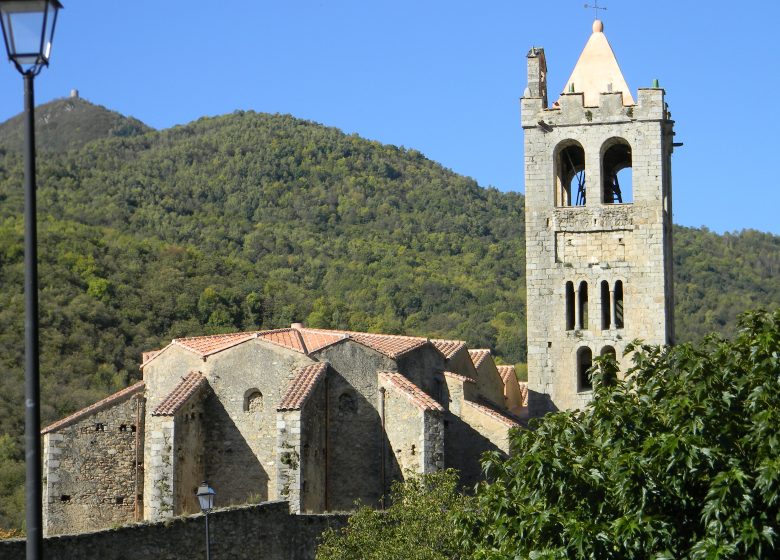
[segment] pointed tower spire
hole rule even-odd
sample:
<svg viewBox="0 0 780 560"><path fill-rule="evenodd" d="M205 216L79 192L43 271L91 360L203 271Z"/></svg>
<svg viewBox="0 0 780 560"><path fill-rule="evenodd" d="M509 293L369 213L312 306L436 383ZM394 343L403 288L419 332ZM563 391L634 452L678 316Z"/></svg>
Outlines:
<svg viewBox="0 0 780 560"><path fill-rule="evenodd" d="M565 87L564 92L584 93L584 106L599 106L599 94L603 92L621 92L624 106L635 104L629 88L623 76L613 51L606 37L603 32L604 26L601 20L596 19L593 23L593 32L586 44Z"/></svg>

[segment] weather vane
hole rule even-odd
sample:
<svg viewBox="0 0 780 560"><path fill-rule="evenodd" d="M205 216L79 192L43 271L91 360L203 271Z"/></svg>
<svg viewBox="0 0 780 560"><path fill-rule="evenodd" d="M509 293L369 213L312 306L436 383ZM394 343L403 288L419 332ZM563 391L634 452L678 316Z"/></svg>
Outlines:
<svg viewBox="0 0 780 560"><path fill-rule="evenodd" d="M598 10L607 10L607 8L598 6L598 0L594 0L594 4L590 5L586 3L584 6L587 9L594 9L594 19L598 19Z"/></svg>

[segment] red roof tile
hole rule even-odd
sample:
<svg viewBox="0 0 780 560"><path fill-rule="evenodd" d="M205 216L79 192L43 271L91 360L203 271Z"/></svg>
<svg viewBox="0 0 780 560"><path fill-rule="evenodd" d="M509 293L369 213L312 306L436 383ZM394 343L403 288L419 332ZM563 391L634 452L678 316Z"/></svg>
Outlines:
<svg viewBox="0 0 780 560"><path fill-rule="evenodd" d="M505 384L514 377L516 380L516 371L514 365L498 365L497 368L502 380Z"/></svg>
<svg viewBox="0 0 780 560"><path fill-rule="evenodd" d="M300 329L300 333L303 339L305 345L309 353L312 353L334 344L349 337L346 333L335 331L330 331L307 329Z"/></svg>
<svg viewBox="0 0 780 560"><path fill-rule="evenodd" d="M491 417L509 427L516 427L521 425L520 420L510 413L506 411L501 411L486 403L479 403L472 401L466 401L464 402L486 415Z"/></svg>
<svg viewBox="0 0 780 560"><path fill-rule="evenodd" d="M475 368L479 368L479 367L483 362L491 353L489 349L477 349L473 350L468 351L473 363Z"/></svg>
<svg viewBox="0 0 780 560"><path fill-rule="evenodd" d="M76 422L79 420L113 404L130 397L144 389L145 385L145 381L140 381L109 396L62 419L44 428L41 432L41 434L52 432Z"/></svg>
<svg viewBox="0 0 780 560"><path fill-rule="evenodd" d="M527 382L523 382L519 381L518 383L520 387L521 397L521 405L524 407L528 407L528 387Z"/></svg>
<svg viewBox="0 0 780 560"><path fill-rule="evenodd" d="M396 359L409 352L423 346L428 343L428 339L424 338L395 335L375 334L368 333L346 332L351 339L372 349L392 359Z"/></svg>
<svg viewBox="0 0 780 560"><path fill-rule="evenodd" d="M444 411L444 408L436 401L402 374L395 372L379 372L380 377L388 381L397 388L415 405L422 410L439 411Z"/></svg>
<svg viewBox="0 0 780 560"><path fill-rule="evenodd" d="M454 356L457 352L466 346L465 342L456 340L450 340L432 339L431 342L442 354L448 360Z"/></svg>
<svg viewBox="0 0 780 560"><path fill-rule="evenodd" d="M175 414L187 401L190 397L194 395L201 386L207 383L205 378L199 371L190 371L181 381L163 400L155 409L152 414L155 416L170 416Z"/></svg>
<svg viewBox="0 0 780 560"><path fill-rule="evenodd" d="M265 331L234 333L174 339L172 343L195 353L204 358L252 339L258 338L307 355L346 339L351 339L392 359L396 359L407 353L428 343L428 338L334 330L299 328L286 328ZM162 351L159 352L145 361L150 361ZM453 344L458 341L440 341Z"/></svg>
<svg viewBox="0 0 780 560"><path fill-rule="evenodd" d="M295 376L289 384L281 401L277 407L278 411L300 410L316 386L319 380L324 377L328 367L328 362L309 364L295 371Z"/></svg>
<svg viewBox="0 0 780 560"><path fill-rule="evenodd" d="M257 337L267 341L292 350L305 354L306 350L303 340L297 330L288 328L269 331L258 332Z"/></svg>
<svg viewBox="0 0 780 560"><path fill-rule="evenodd" d="M473 378L455 373L456 372L444 371L444 375L450 377L457 379L463 382L476 383L476 382Z"/></svg>
<svg viewBox="0 0 780 560"><path fill-rule="evenodd" d="M256 338L257 334L253 332L245 332L241 333L235 333L174 339L172 343L185 348L203 357L219 352L236 345L251 339Z"/></svg>

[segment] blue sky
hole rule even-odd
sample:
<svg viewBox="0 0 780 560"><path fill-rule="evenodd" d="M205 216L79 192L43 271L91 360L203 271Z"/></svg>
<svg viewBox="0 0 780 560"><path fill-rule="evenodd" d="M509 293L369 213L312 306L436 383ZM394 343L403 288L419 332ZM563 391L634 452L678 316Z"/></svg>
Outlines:
<svg viewBox="0 0 780 560"><path fill-rule="evenodd" d="M532 45L546 48L551 98L559 93L591 31L593 11L584 9L582 0L509 1L371 0L231 0L227 2L64 0L50 65L35 82L38 104L65 95L75 87L84 98L161 128L239 109L292 114L382 142L414 148L455 171L502 190L523 191L522 144L518 100L525 86L525 54ZM751 228L780 234L780 159L777 154L780 113L773 98L780 89L779 3L772 1L603 1L605 30L631 90L650 85L655 77L665 89L681 147L673 158L675 223L723 232ZM11 65L0 65L0 122L22 110L22 81Z"/></svg>

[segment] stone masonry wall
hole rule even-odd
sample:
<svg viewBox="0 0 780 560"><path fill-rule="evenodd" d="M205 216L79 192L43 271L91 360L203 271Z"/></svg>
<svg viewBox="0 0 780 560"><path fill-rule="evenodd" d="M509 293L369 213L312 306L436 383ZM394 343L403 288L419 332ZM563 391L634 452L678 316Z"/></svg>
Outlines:
<svg viewBox="0 0 780 560"><path fill-rule="evenodd" d="M338 529L346 525L347 515L290 515L285 501L214 511L209 517L212 558L236 560L314 560L318 538L328 528ZM98 532L49 538L43 540L43 554L47 560L97 559L104 560L178 560L184 558L203 558L205 553L205 535L203 514L177 518L164 523L142 524ZM0 557L4 560L25 560L25 544L22 539L0 541Z"/></svg>
<svg viewBox="0 0 780 560"><path fill-rule="evenodd" d="M190 513L196 513L200 511L199 501L196 496L198 485L206 478L205 471L204 440L204 417L202 396L207 390L201 388L198 394L192 396L189 400L174 416L175 425L173 446L174 460L174 478L173 482L174 500L174 514L178 515Z"/></svg>
<svg viewBox="0 0 780 560"><path fill-rule="evenodd" d="M174 516L174 457L173 453L174 437L174 419L170 416L154 416L147 413L146 424L146 444L144 450L144 519L152 521L158 521Z"/></svg>
<svg viewBox="0 0 780 560"><path fill-rule="evenodd" d="M135 521L136 497L143 492L143 479L136 479L136 458L141 459L143 450L143 428L136 423L143 420L143 404L140 396L135 395L44 436L43 446L44 460L44 525L47 535L84 531Z"/></svg>
<svg viewBox="0 0 780 560"><path fill-rule="evenodd" d="M385 430L387 437L387 453L385 470L386 484L390 480L403 480L410 474L423 473L425 467L424 456L425 444L424 421L424 411L415 405L397 388L391 383L385 382L381 384L384 391L384 402Z"/></svg>
<svg viewBox="0 0 780 560"><path fill-rule="evenodd" d="M381 462L382 446L387 445L386 438L381 426L378 408L379 399L377 376L377 371L397 371L397 362L350 339L317 352L319 361L328 361L331 365L328 375L327 415L329 422L327 435L328 447L328 490L326 501L330 511L348 511L353 509L356 501L369 505L377 505L385 491L381 483Z"/></svg>
<svg viewBox="0 0 780 560"><path fill-rule="evenodd" d="M214 393L205 402L205 416L208 420L204 445L209 451L206 457L206 478L226 505L280 498L276 482L277 417L276 406L280 401L294 371L299 367L312 363L311 359L301 354L257 339L209 357L208 381Z"/></svg>

